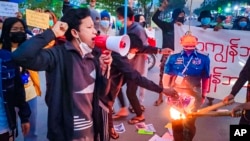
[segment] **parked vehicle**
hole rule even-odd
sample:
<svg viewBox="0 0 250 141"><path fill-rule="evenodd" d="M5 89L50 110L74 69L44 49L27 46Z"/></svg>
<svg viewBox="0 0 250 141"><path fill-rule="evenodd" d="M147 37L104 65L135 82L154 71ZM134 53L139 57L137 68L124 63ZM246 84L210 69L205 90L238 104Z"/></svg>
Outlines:
<svg viewBox="0 0 250 141"><path fill-rule="evenodd" d="M150 70L155 66L156 62L156 55L154 54L148 54L148 59L147 57L148 61L148 70Z"/></svg>

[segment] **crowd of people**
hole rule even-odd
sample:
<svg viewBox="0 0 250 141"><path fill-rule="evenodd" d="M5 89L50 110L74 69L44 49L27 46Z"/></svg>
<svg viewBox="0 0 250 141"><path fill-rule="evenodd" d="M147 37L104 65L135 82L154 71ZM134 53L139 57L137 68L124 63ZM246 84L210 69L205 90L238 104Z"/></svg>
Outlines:
<svg viewBox="0 0 250 141"><path fill-rule="evenodd" d="M127 122L133 124L145 121L143 101L146 96L144 88L160 95L154 103L155 107L163 103L164 95L171 100L178 100L183 93L194 98L194 102L190 111L194 112L198 110L207 98L211 106L214 99L206 96L209 87L210 67L210 59L208 54L199 51L196 47L198 39L189 33L183 36L180 40L183 51L173 54L174 48L174 25L182 26L185 21L185 10L178 8L174 9L172 15L172 22L166 22L159 18L160 13L167 9L169 4L168 0L164 0L154 14L152 20L162 31L163 46L159 48L149 42L149 36L146 31L147 23L143 14L134 14L132 7L126 6L121 6L116 9L116 20L127 27L112 28L110 11L104 10L99 13L95 8L96 0L90 0L88 8L72 8L68 0L64 0L62 12L63 17L56 17L52 11L39 9L35 11L49 14L49 28L44 30L37 27L29 28L19 11L15 17L7 17L0 20L0 73L0 141L14 140L17 135L17 114L21 120L22 131L25 141L37 141L38 137L37 132L37 100L41 94L39 71L46 71L46 89L45 100L48 110L47 138L50 140L61 141L106 141L119 138L119 134L114 130L113 120L129 115L128 110L136 115ZM108 50L103 51L95 45L95 38L100 35L115 36L121 36L126 33L130 39L130 48L127 55L123 56L119 53ZM158 85L147 78L147 54L162 54L159 74L160 80ZM250 82L249 64L250 59L248 59L232 89L229 95L222 100L226 102L233 99L246 82ZM217 33L221 29L225 29L223 25L225 17L221 15L217 17L215 26L209 25L213 19L209 10L201 11L198 20L202 29L213 28ZM247 103L239 105L232 110L232 115L237 117L236 111L244 111L239 124L249 124L250 112L250 89L248 84L247 97ZM185 121L183 128L183 134L191 141L196 133L195 118ZM245 17L238 17L232 29L250 31L249 19ZM114 114L113 106L117 97L121 105L120 110ZM126 94L130 107L125 104L122 88L126 84ZM137 89L139 85L139 96L137 96ZM125 13L127 10L127 17L124 17ZM181 141L184 137L179 137Z"/></svg>

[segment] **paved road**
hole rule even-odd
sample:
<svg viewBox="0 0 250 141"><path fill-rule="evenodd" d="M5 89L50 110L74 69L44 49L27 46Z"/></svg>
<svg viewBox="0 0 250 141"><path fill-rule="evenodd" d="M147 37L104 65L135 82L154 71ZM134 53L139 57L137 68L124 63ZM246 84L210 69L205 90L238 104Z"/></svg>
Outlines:
<svg viewBox="0 0 250 141"><path fill-rule="evenodd" d="M204 117L202 118L198 118L196 123L197 127L197 132L194 141L229 141L229 124L237 124L239 119L238 118L224 117ZM157 99L157 94L153 92L146 91L144 106L146 107L145 114L146 119L145 123L148 124L152 123L156 130L156 135L162 136L168 130L164 126L169 122L168 107L167 103L165 102L158 107L153 106L154 101ZM46 136L47 108L44 102L44 97L45 85L44 74L42 71L40 74L42 84L43 96L38 99L38 124L37 122L38 128L38 141L47 141ZM134 116L134 114L130 114L128 117L115 121L115 124L123 123L125 126L126 132L121 134L118 140L123 141L148 141L153 135L137 135L136 128L132 125L127 124L127 120L128 120ZM159 78L158 77L159 68L158 68L160 56L157 56L157 63L155 67L151 70L150 70L147 77L157 83ZM22 135L18 136L17 141L22 141L23 139ZM117 103L115 103L115 109L117 112L119 108ZM233 105L226 107L226 108L230 109ZM216 100L217 103L220 100Z"/></svg>
<svg viewBox="0 0 250 141"><path fill-rule="evenodd" d="M195 137L193 141L229 141L229 124L237 124L240 118L222 117L201 117L203 118L198 118L196 124L197 130ZM146 91L145 100L143 104L146 108L144 113L146 118L145 124L153 124L156 130L157 135L161 136L168 131L164 126L169 122L169 118L168 109L169 107L166 102L158 107L153 106L154 101L157 99L158 95L154 92ZM37 124L38 128L38 141L47 141L46 137L47 127L46 129L47 121L47 108L44 102L45 85L44 72L40 72L42 87L43 95L38 100L38 120ZM131 113L128 117L115 121L115 124L123 123L125 127L126 131L120 135L119 141L148 141L153 135L137 135L136 128L132 125L127 124L127 120L136 115L132 114ZM153 69L148 72L148 78L157 83L158 83L159 79L158 75L159 73L159 64L160 56L157 56L157 64ZM161 31L157 30L156 36L157 42L157 46L161 47ZM17 141L22 141L23 139L22 135L18 136ZM115 111L118 111L119 107L117 103L115 103ZM235 104L225 107L227 109L231 109ZM214 101L219 103L219 100ZM128 100L127 103L128 106Z"/></svg>

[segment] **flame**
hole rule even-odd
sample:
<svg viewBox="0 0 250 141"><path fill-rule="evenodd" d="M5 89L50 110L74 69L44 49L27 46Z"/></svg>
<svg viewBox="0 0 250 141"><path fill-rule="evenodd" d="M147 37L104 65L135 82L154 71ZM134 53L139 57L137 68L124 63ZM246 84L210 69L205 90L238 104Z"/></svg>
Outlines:
<svg viewBox="0 0 250 141"><path fill-rule="evenodd" d="M180 112L178 112L180 111L175 108L171 107L170 110L170 115L172 119L176 120L181 119L185 119L186 117L184 113Z"/></svg>

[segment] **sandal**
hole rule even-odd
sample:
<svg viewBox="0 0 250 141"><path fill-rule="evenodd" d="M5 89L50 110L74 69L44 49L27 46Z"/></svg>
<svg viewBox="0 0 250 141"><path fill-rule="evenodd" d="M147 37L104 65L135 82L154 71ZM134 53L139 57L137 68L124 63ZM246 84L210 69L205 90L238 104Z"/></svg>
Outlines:
<svg viewBox="0 0 250 141"><path fill-rule="evenodd" d="M138 123L146 121L145 120L145 118L141 119L138 118L138 117L134 117L128 121L128 123L133 125L134 124Z"/></svg>
<svg viewBox="0 0 250 141"><path fill-rule="evenodd" d="M163 103L163 102L162 98L160 101L159 99L155 101L154 106L158 106Z"/></svg>
<svg viewBox="0 0 250 141"><path fill-rule="evenodd" d="M114 119L124 118L128 116L129 115L116 114L111 117Z"/></svg>
<svg viewBox="0 0 250 141"><path fill-rule="evenodd" d="M119 138L119 134L113 129L115 128L111 128L109 132L109 136L113 139L118 139Z"/></svg>

